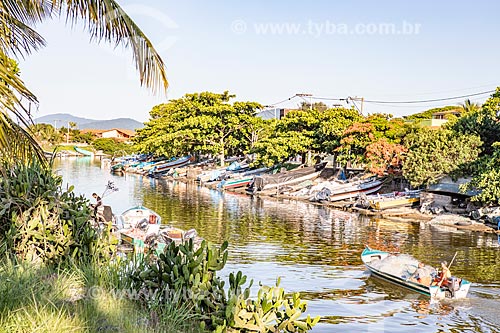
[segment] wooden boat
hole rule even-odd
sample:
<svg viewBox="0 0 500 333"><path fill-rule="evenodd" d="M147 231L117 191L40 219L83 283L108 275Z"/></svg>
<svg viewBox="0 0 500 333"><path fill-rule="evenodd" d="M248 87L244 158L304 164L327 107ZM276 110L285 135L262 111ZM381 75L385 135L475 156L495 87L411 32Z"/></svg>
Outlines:
<svg viewBox="0 0 500 333"><path fill-rule="evenodd" d="M252 186L249 190L250 192L254 193L258 191L278 190L286 186L301 183L305 181L317 178L322 171L326 165L326 161L310 167L305 167L288 171L283 172L272 175L267 175L255 176Z"/></svg>
<svg viewBox="0 0 500 333"><path fill-rule="evenodd" d="M379 179L375 178L369 178L371 179L362 180L354 182L349 182L342 185L336 188L330 188L329 201L338 201L351 199L363 194L370 194L379 191L383 185L383 181Z"/></svg>
<svg viewBox="0 0 500 333"><path fill-rule="evenodd" d="M241 174L231 175L231 178L225 179L221 181L217 187L223 189L230 189L244 187L248 186L253 180L255 176L262 174L270 170L268 168L258 168L260 169L249 170L242 173Z"/></svg>
<svg viewBox="0 0 500 333"><path fill-rule="evenodd" d="M85 156L93 156L94 154L93 152L80 148L76 146L74 146L75 151Z"/></svg>
<svg viewBox="0 0 500 333"><path fill-rule="evenodd" d="M239 178L224 180L219 184L221 189L230 189L244 187L248 186L253 180L255 176L251 175L249 176Z"/></svg>
<svg viewBox="0 0 500 333"><path fill-rule="evenodd" d="M428 286L409 279L411 275L417 269L416 265L400 264L406 266L414 266L412 267L395 267L396 270L404 273L401 275L397 275L390 272L381 265L390 258L396 257L400 254L392 254L388 252L372 249L367 246L361 254L361 258L363 262L373 275L416 292L429 296L434 299L443 299L447 298L452 299L457 299L466 298L469 289L471 284L468 280L452 277L447 287L441 286ZM417 263L419 262L416 259L412 259Z"/></svg>
<svg viewBox="0 0 500 333"><path fill-rule="evenodd" d="M177 168L185 166L191 162L193 160L191 156L186 156L169 162L165 162L160 164L155 165L154 167L149 170L149 175L152 176L160 175L166 173L171 169L173 168Z"/></svg>
<svg viewBox="0 0 500 333"><path fill-rule="evenodd" d="M366 200L368 201L370 207L376 210L382 210L390 208L405 206L410 206L418 204L420 201L420 190L414 190L416 191L395 192L387 194L379 194L375 195L367 196Z"/></svg>

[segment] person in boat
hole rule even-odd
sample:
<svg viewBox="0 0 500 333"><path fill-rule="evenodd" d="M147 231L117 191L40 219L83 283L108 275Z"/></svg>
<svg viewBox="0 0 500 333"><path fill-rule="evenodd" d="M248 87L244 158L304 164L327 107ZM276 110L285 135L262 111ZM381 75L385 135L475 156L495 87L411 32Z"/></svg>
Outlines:
<svg viewBox="0 0 500 333"><path fill-rule="evenodd" d="M426 269L424 263L420 262L419 261L418 266L418 267L414 274L410 277L410 281L416 282L427 286L431 284L431 279L430 275Z"/></svg>
<svg viewBox="0 0 500 333"><path fill-rule="evenodd" d="M452 277L451 272L447 266L447 262L443 261L442 263L441 261L441 271L437 276L433 283L433 285L442 286L447 286L450 278Z"/></svg>

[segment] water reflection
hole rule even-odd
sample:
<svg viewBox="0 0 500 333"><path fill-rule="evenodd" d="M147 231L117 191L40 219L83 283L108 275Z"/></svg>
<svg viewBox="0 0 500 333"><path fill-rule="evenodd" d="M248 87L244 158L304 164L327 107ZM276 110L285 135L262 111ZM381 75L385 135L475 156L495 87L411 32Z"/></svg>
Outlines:
<svg viewBox="0 0 500 333"><path fill-rule="evenodd" d="M466 332L470 331L495 332L500 320L497 315L496 304L500 297L500 266L495 264L500 260L497 235L435 228L423 223L408 223L383 219L373 219L306 203L276 199L265 200L232 193L223 193L193 184L177 182L163 182L135 175L115 176L99 168L99 163L88 159L62 160L56 167L66 180L75 185L77 191L90 198L91 193L103 190L108 180L113 180L120 190L104 199L105 203L110 204L115 212L120 212L133 205L142 204L160 213L164 222L185 229L196 228L203 237L218 243L226 239L230 241L230 259L223 273L241 270L256 281L273 284L278 276L282 277L282 286L291 291L299 291L309 302L309 314L324 317L314 332L402 332L432 332L443 331ZM457 250L457 258L451 268L452 272L474 282L469 299L461 302L430 304L426 298L369 276L361 263L360 254L365 244L408 253L429 264L437 266L441 260L450 260Z"/></svg>

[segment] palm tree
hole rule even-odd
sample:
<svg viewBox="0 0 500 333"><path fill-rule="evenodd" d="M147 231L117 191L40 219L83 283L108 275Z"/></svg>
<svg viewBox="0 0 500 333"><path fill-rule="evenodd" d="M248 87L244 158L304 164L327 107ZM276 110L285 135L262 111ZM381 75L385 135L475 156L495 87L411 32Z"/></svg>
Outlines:
<svg viewBox="0 0 500 333"><path fill-rule="evenodd" d="M481 107L480 104L471 102L470 99L467 99L463 102L465 103L460 104L460 106L463 110L464 113L469 113L474 111L478 111Z"/></svg>
<svg viewBox="0 0 500 333"><path fill-rule="evenodd" d="M165 91L168 86L164 62L154 48L151 42L115 0L0 0L0 79L0 156L15 154L18 149L21 157L30 158L34 156L44 159L40 148L23 127L29 128L31 121L29 106L39 103L36 96L28 89L20 78L17 65L11 58L25 57L45 46L45 39L34 30L33 26L48 19L59 17L65 18L72 26L78 22L83 22L90 34L91 40L108 42L118 45L123 45L132 49L134 61L139 74L141 84L156 91ZM16 124L12 115L19 119L20 123ZM13 140L17 141L14 145Z"/></svg>

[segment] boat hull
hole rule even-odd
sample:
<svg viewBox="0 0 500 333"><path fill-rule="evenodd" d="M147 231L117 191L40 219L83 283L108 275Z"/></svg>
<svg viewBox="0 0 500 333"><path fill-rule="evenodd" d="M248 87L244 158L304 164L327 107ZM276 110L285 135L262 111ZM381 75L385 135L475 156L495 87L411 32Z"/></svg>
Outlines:
<svg viewBox="0 0 500 333"><path fill-rule="evenodd" d="M371 207L376 210L381 210L398 207L407 206L417 205L420 201L420 198L403 198L401 199L396 199L388 201L375 201L375 200L370 202L370 207Z"/></svg>
<svg viewBox="0 0 500 333"><path fill-rule="evenodd" d="M335 193L335 191L329 195L329 201L337 201L346 200L358 197L361 194L369 194L374 193L380 190L383 184L379 179L370 183L366 183L366 186L359 186L353 187L349 189L346 189L342 192Z"/></svg>

